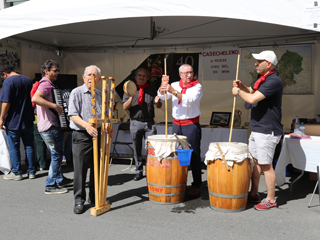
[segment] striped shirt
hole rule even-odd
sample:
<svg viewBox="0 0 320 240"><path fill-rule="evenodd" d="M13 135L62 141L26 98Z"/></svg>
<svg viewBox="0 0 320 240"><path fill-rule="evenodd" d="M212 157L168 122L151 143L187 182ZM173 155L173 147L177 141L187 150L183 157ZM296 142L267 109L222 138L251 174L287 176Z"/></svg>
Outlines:
<svg viewBox="0 0 320 240"><path fill-rule="evenodd" d="M87 88L85 84L82 85L72 90L69 100L68 113L69 116L75 115L78 116L85 121L88 122L89 119L93 118L92 116L91 97L91 93L89 89ZM101 118L102 106L101 107L102 101L102 93L99 89L95 89L96 95L96 116L97 118ZM71 120L70 121L70 128L74 130L85 130L84 128L76 124ZM98 123L98 127L102 126Z"/></svg>

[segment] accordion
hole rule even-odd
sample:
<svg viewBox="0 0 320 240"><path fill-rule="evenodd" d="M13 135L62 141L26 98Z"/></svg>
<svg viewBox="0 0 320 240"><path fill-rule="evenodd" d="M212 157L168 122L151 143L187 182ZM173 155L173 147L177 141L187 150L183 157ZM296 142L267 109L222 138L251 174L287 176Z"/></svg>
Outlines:
<svg viewBox="0 0 320 240"><path fill-rule="evenodd" d="M63 110L61 115L58 115L57 111L56 114L58 117L60 123L60 127L64 130L72 131L71 130L69 126L70 120L68 115L68 111L69 99L71 90L69 89L63 89L65 90L59 89L52 89L53 99L55 103L61 106L62 106Z"/></svg>

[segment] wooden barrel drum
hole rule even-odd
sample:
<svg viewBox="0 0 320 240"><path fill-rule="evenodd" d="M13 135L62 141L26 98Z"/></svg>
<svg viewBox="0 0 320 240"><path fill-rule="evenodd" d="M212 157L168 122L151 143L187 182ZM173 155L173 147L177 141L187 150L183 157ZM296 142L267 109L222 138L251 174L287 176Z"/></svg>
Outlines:
<svg viewBox="0 0 320 240"><path fill-rule="evenodd" d="M206 154L207 166L207 172L208 186L210 205L212 209L223 212L239 212L245 210L247 202L248 192L250 184L251 170L250 157L248 151L247 144L241 143L231 143L223 142L218 143L225 156L225 161L233 161L233 167L229 166L229 172L227 169L223 161L214 157L209 160ZM217 153L216 143L210 143L208 154L211 150L211 153Z"/></svg>
<svg viewBox="0 0 320 240"><path fill-rule="evenodd" d="M148 152L146 166L146 175L148 187L149 196L149 200L155 203L160 204L174 204L182 202L184 200L186 188L188 171L188 166L180 166L178 156L176 152L171 153L168 157L164 158L160 161L158 159L155 155L155 147L157 146L152 146L150 142L154 144L161 144L161 142L168 141L175 145L177 141L173 135L168 135L166 139L164 135L156 135L148 137ZM179 136L182 140L187 138L183 136Z"/></svg>

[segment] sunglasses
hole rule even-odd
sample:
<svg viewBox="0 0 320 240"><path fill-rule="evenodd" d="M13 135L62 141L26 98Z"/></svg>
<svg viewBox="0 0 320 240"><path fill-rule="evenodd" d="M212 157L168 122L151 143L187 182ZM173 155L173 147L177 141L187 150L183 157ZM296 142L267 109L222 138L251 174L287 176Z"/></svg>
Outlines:
<svg viewBox="0 0 320 240"><path fill-rule="evenodd" d="M59 72L59 69L53 69L49 70L52 71L56 73L57 72Z"/></svg>

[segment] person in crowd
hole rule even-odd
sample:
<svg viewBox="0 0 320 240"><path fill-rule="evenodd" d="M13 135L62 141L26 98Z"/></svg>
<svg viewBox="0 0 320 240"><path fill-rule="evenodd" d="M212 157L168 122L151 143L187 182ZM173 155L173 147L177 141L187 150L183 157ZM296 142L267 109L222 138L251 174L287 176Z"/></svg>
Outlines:
<svg viewBox="0 0 320 240"><path fill-rule="evenodd" d="M46 145L41 136L38 130L37 124L37 120L36 107L35 103L32 103L32 105L34 109L34 118L35 116L34 125L34 137L36 145L36 158L39 166L39 170L41 171L47 169L47 165L46 155L47 149ZM30 94L31 98L31 100L33 96L37 90L37 89L40 84L40 82L34 80L33 86Z"/></svg>
<svg viewBox="0 0 320 240"><path fill-rule="evenodd" d="M57 87L52 83L56 81L59 73L59 64L53 60L47 60L41 67L42 78L38 87L31 101L37 105L37 126L40 134L47 146L51 154L51 162L49 168L48 176L46 180L45 194L60 194L67 193L69 190L63 187L73 184L73 180L65 177L62 172L61 164L63 153L63 144L64 136L63 131L60 126L58 117L56 113L61 114L63 110L61 106L53 102L53 98L52 89Z"/></svg>
<svg viewBox="0 0 320 240"><path fill-rule="evenodd" d="M9 148L10 158L12 168L10 173L4 176L4 180L21 180L22 178L21 160L20 149L20 138L21 138L25 147L27 172L29 179L35 179L36 170L34 160L33 129L33 121L34 119L33 110L30 97L30 92L32 88L32 80L25 76L17 74L12 67L6 66L0 67L1 78L5 79L0 96L0 101L2 102L2 106L0 118L0 128L6 130L6 137Z"/></svg>
<svg viewBox="0 0 320 240"><path fill-rule="evenodd" d="M251 86L246 86L239 80L234 81L232 92L234 96L239 95L246 103L251 104L251 116L250 123L252 130L249 140L249 151L253 158L254 164L251 180L252 180L251 189L248 196L248 202L259 203L253 207L257 210L266 210L277 207L275 195L276 174L275 174L272 163L275 149L280 140L283 133L283 127L281 123L282 113L282 105L283 83L279 76L279 72L274 69L277 64L277 57L273 51L264 51L258 54L251 54L257 60L255 64L259 79ZM267 188L267 196L261 201L258 190L261 173L263 171Z"/></svg>
<svg viewBox="0 0 320 240"><path fill-rule="evenodd" d="M199 118L201 113L200 108L200 102L203 95L202 86L198 81L194 79L194 74L192 66L185 64L180 66L179 70L180 80L169 85L169 76L165 75L162 76L162 82L158 92L158 95L161 100L165 99L165 92L167 92L167 97L168 99L172 98L172 116L173 118L172 131L178 135L182 135L187 137L187 141L191 144L193 151L191 159L191 165L193 180L191 189L188 194L191 197L196 197L200 195L200 188L202 183L201 168L200 141L201 143L201 128L199 122Z"/></svg>
<svg viewBox="0 0 320 240"><path fill-rule="evenodd" d="M132 138L133 144L135 165L136 167L136 174L134 177L134 181L137 181L143 178L143 161L141 152L142 150L142 138L147 139L147 137L153 135L157 134L157 132L154 119L155 115L154 110L154 105L155 103L157 108L161 108L161 102L157 96L157 92L148 82L148 72L145 68L140 68L135 71L135 78L136 84L138 91L134 97L130 97L125 94L123 95L123 99L122 101L124 110L128 110L130 113L130 130Z"/></svg>
<svg viewBox="0 0 320 240"><path fill-rule="evenodd" d="M72 135L71 133L67 133L65 134L64 147L64 153L62 163L62 165L66 165L72 161Z"/></svg>
<svg viewBox="0 0 320 240"><path fill-rule="evenodd" d="M84 84L72 90L69 100L68 114L70 117L70 127L73 131L72 136L72 147L74 171L74 197L75 201L74 212L76 214L82 214L84 211L84 204L86 200L86 196L85 185L88 168L90 168L89 193L88 204L95 204L93 153L93 143L92 138L98 137L100 144L100 130L101 124L98 124L98 129L92 126L93 125L87 121L92 118L91 93L91 76L95 76L95 86L101 81L101 69L94 65L86 67L83 76ZM96 114L97 118L101 118L102 110L102 92L95 88L96 96ZM111 137L113 137L113 127L111 130L107 129Z"/></svg>

